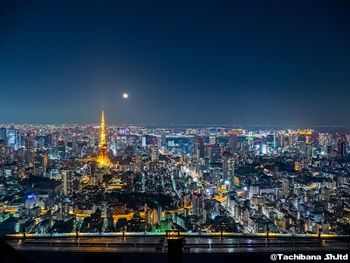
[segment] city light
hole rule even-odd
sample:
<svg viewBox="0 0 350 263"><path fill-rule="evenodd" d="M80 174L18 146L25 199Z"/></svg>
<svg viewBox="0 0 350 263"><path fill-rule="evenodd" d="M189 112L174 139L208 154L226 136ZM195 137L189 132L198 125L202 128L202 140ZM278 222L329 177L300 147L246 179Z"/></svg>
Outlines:
<svg viewBox="0 0 350 263"><path fill-rule="evenodd" d="M348 135L311 132L313 136L318 136L318 140L308 140L310 130L268 130L261 132L238 130L233 138L230 128L216 133L209 128L189 128L179 132L178 128L146 128L142 126L121 126L107 125L104 111L102 111L100 125L96 127L86 126L30 126L30 131L36 133L36 138L29 133L27 126L4 127L1 134L6 134L10 128L11 141L2 140L0 160L5 164L4 154L10 151L23 151L22 157L13 154L14 161L21 164L18 168L5 166L2 175L6 179L0 186L0 190L9 187L11 196L23 201L3 202L3 221L21 216L28 220L35 218L32 227L43 224L43 219L58 213L61 217L53 217L54 222L70 222L64 231L69 232L79 229L88 233L99 230L117 232L126 227L126 231L160 233L175 227L187 232L198 231L214 232L224 227L225 232L266 234L266 226L260 221L269 222L269 237L281 233L318 234L321 228L324 235L343 234L341 226L347 222L346 209L334 205L332 200L342 195L343 186L348 183L348 178L339 172L348 156ZM315 197L334 209L328 211L338 215L329 219L311 209ZM16 133L25 147L18 146L11 135ZM42 232L57 231L55 224ZM43 189L56 194L42 195ZM258 145L266 145L266 151L262 151ZM249 219L243 215L249 213L255 215ZM57 139L53 139L59 130L61 136ZM297 218L288 216L298 211ZM25 168L35 164L35 170ZM223 219L229 223L221 225ZM102 204L95 201L102 200Z"/></svg>
<svg viewBox="0 0 350 263"><path fill-rule="evenodd" d="M191 261L214 262L251 262L254 256L261 262L282 261L281 254L314 254L327 261L347 259L350 239L350 22L350 1L251 1L173 1L46 1L39 5L27 0L25 5L12 1L1 2L0 102L0 261L41 263L52 262L161 262L178 263Z"/></svg>
<svg viewBox="0 0 350 263"><path fill-rule="evenodd" d="M108 167L112 165L112 163L109 158L107 148L106 133L105 122L104 111L102 111L101 121L100 128L100 137L99 148L99 152L96 162L97 160L98 165L104 167Z"/></svg>

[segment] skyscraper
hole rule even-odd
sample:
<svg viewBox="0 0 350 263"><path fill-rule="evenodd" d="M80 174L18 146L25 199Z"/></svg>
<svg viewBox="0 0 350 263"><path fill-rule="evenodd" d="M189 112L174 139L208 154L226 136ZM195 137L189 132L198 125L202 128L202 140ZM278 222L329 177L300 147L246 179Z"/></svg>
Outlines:
<svg viewBox="0 0 350 263"><path fill-rule="evenodd" d="M235 133L231 133L233 134L230 134L229 139L229 145L231 149L231 152L235 153L237 150L237 135Z"/></svg>
<svg viewBox="0 0 350 263"><path fill-rule="evenodd" d="M341 157L345 157L347 153L346 149L346 145L347 141L346 140L346 136L344 135L340 135L339 137L338 135L337 142L337 146L338 156Z"/></svg>
<svg viewBox="0 0 350 263"><path fill-rule="evenodd" d="M7 149L6 143L4 139L0 139L0 164L3 164L5 161L7 157L6 154L7 150L6 147Z"/></svg>
<svg viewBox="0 0 350 263"><path fill-rule="evenodd" d="M71 186L72 172L70 170L64 170L62 173L63 188L63 192L66 197L70 192L71 190Z"/></svg>
<svg viewBox="0 0 350 263"><path fill-rule="evenodd" d="M234 176L235 172L235 161L233 155L230 153L232 152L225 151L222 155L222 160L223 178L225 184L229 185L230 190L231 189L233 185Z"/></svg>
<svg viewBox="0 0 350 263"><path fill-rule="evenodd" d="M208 149L208 155L209 163L219 163L221 159L221 149L219 145L217 144L213 144L215 145L210 145Z"/></svg>
<svg viewBox="0 0 350 263"><path fill-rule="evenodd" d="M20 138L18 132L18 130L12 126L8 129L7 130L7 142L9 147L11 147L16 150L20 147Z"/></svg>
<svg viewBox="0 0 350 263"><path fill-rule="evenodd" d="M197 160L197 161L201 159L202 158L204 158L204 147L203 138L201 137L199 138L198 139L198 140L195 145L195 156Z"/></svg>
<svg viewBox="0 0 350 263"><path fill-rule="evenodd" d="M3 128L0 128L0 140L4 140L6 144L7 142L7 132L5 127L1 127Z"/></svg>
<svg viewBox="0 0 350 263"><path fill-rule="evenodd" d="M105 122L104 111L102 111L101 121L100 128L100 135L99 150L99 154L96 161L100 167L108 167L112 165L112 163L109 158L107 150L106 136L105 127Z"/></svg>
<svg viewBox="0 0 350 263"><path fill-rule="evenodd" d="M26 150L25 155L25 159L27 163L31 166L34 166L35 152L35 141L33 136L28 135L25 139L25 148Z"/></svg>
<svg viewBox="0 0 350 263"><path fill-rule="evenodd" d="M157 146L151 146L151 161L153 162L157 162L159 159L159 151Z"/></svg>

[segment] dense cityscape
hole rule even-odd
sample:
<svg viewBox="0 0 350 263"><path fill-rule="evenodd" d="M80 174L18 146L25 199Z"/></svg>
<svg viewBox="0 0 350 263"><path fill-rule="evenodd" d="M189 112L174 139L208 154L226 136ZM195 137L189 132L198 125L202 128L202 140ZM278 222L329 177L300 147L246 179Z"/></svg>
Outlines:
<svg viewBox="0 0 350 263"><path fill-rule="evenodd" d="M350 87L350 1L324 0L297 1L293 0L145 1L32 1L4 0L0 5L0 263L134 263L147 262L188 263L348 261L350 244Z"/></svg>
<svg viewBox="0 0 350 263"><path fill-rule="evenodd" d="M327 132L308 129L274 129L218 127L173 127L167 128L136 125L109 125L107 112L103 112L99 125L2 125L0 131L0 235L16 234L93 233L129 232L160 233L174 229L189 233L227 233L314 234L318 235L349 234L350 218L349 150L350 133Z"/></svg>

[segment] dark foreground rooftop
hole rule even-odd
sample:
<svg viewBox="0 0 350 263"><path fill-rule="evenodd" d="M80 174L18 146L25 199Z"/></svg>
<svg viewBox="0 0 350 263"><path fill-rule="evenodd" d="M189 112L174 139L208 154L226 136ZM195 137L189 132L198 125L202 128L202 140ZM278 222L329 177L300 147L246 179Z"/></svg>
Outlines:
<svg viewBox="0 0 350 263"><path fill-rule="evenodd" d="M55 263L67 263L72 262L76 263L95 262L197 262L203 263L208 262L239 262L243 260L256 261L267 261L271 262L270 257L271 253L317 255L324 256L329 253L336 255L347 253L349 246L348 237L343 237L285 236L276 237L260 236L203 236L187 235L172 236L152 235L102 236L55 236L25 237L13 236L2 240L2 246L7 246L6 253L0 256L0 262L23 262L42 263L46 262Z"/></svg>

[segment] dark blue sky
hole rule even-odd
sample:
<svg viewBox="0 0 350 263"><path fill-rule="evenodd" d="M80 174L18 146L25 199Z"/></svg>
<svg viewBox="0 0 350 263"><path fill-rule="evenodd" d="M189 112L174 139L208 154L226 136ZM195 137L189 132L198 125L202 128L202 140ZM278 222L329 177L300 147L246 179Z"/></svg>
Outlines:
<svg viewBox="0 0 350 263"><path fill-rule="evenodd" d="M350 1L293 0L259 1L122 1L98 1L94 3L86 1L35 1L28 3L9 0L0 3L0 123L97 123L102 106L106 109L108 123L147 123L164 124L177 123L212 124L329 125L350 125ZM124 91L129 92L129 101L123 101L120 94Z"/></svg>

